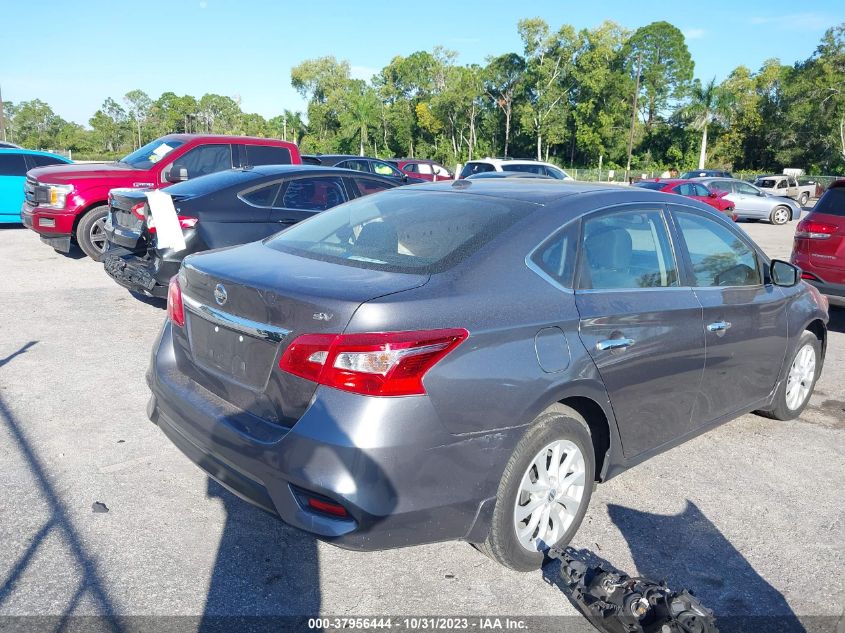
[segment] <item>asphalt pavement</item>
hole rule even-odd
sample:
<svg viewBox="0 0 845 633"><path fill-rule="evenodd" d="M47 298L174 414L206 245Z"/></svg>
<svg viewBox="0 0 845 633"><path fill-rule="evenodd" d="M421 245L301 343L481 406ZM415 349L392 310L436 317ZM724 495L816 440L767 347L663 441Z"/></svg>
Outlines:
<svg viewBox="0 0 845 633"><path fill-rule="evenodd" d="M355 553L320 543L232 496L190 463L147 419L145 373L153 340L165 317L162 303L139 300L115 284L96 263L76 252L64 256L41 244L33 232L20 228L1 228L0 233L0 589L0 630L7 616L197 616L180 622L189 630L218 615L370 616L374 615L527 616L576 614L549 571L520 574L503 569L465 543L452 542L376 553ZM623 570L667 580L672 587L688 586L719 616L772 616L790 624L817 615L833 631L845 605L845 311L833 310L826 365L809 407L799 420L783 423L748 414L651 460L597 488L584 523L572 545ZM765 223L741 224L771 255L788 258L795 222L779 228Z"/></svg>

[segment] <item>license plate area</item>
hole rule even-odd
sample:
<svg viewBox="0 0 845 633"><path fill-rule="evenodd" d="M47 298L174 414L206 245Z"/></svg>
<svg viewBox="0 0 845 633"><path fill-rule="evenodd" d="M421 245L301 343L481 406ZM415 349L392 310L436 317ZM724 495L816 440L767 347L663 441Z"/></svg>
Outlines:
<svg viewBox="0 0 845 633"><path fill-rule="evenodd" d="M276 354L276 345L270 342L210 321L195 313L186 310L186 316L191 352L195 363L201 368L216 375L236 382L254 389L263 389L266 385Z"/></svg>

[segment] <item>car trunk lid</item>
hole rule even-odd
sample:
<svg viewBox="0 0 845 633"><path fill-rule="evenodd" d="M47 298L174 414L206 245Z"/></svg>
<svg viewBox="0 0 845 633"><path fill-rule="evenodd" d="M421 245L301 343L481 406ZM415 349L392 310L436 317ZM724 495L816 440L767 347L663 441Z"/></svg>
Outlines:
<svg viewBox="0 0 845 633"><path fill-rule="evenodd" d="M296 337L304 333L342 333L360 304L375 298L421 286L428 281L429 275L396 274L307 259L268 248L261 241L186 258L180 274L186 321L184 328L176 328L177 364L190 378L226 401L267 420L289 426L302 415L316 389L315 383L281 371L277 367L281 354Z"/></svg>

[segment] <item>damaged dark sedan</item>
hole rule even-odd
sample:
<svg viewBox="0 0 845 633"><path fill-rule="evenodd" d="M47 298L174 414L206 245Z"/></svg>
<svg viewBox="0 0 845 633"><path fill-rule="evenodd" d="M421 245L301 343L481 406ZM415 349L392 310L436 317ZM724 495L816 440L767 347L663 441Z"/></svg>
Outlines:
<svg viewBox="0 0 845 633"><path fill-rule="evenodd" d="M352 199L398 186L389 179L348 170L298 165L271 165L229 170L189 180L161 190L172 198L180 228L184 237L184 247L159 244L146 190L130 189L113 189L109 197L109 209L105 226L107 245L102 259L105 271L121 285L136 293L165 298L169 279L178 272L182 259L190 254L212 249L243 244L265 238L315 214Z"/></svg>
<svg viewBox="0 0 845 633"><path fill-rule="evenodd" d="M713 427L752 410L782 420L796 418L807 404L824 361L828 304L791 263L770 259L734 224L697 201L643 189L504 179L401 187L335 207L264 241L186 258L168 290L168 317L155 344L147 379L152 392L147 414L188 457L230 490L310 534L344 547L370 550L455 539L470 541L502 564L521 571L539 567L545 550L569 542L586 514L594 485Z"/></svg>

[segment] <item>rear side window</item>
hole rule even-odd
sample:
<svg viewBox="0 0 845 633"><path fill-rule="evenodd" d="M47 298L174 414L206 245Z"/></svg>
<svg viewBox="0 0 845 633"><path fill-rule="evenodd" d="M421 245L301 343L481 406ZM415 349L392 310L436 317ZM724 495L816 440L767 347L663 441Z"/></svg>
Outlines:
<svg viewBox="0 0 845 633"><path fill-rule="evenodd" d="M465 178L471 175L487 172L495 171L495 167L491 164L478 162L468 162L463 168L460 174L460 178Z"/></svg>
<svg viewBox="0 0 845 633"><path fill-rule="evenodd" d="M334 177L321 177L317 178L301 178L292 180L285 184L281 199L276 202L275 207L280 208L314 211L323 211L345 202L346 198L340 178Z"/></svg>
<svg viewBox="0 0 845 633"><path fill-rule="evenodd" d="M547 175L544 166L540 165L528 164L507 164L507 171L523 172L528 173L532 173L540 175Z"/></svg>
<svg viewBox="0 0 845 633"><path fill-rule="evenodd" d="M252 166L283 164L291 164L291 157L290 152L287 148L274 146L252 145L246 145L246 164Z"/></svg>
<svg viewBox="0 0 845 633"><path fill-rule="evenodd" d="M268 208L272 206L276 196L279 186L278 182L242 193L238 196L252 206Z"/></svg>
<svg viewBox="0 0 845 633"><path fill-rule="evenodd" d="M53 165L58 164L63 164L66 162L59 158L51 156L37 155L30 155L30 158L37 167Z"/></svg>
<svg viewBox="0 0 845 633"><path fill-rule="evenodd" d="M748 286L762 284L756 255L752 248L730 229L711 219L685 212L677 211L676 216L691 262L696 283L698 287L727 286Z"/></svg>
<svg viewBox="0 0 845 633"><path fill-rule="evenodd" d="M677 286L679 282L677 269L663 216L659 211L634 211L626 210L590 218L584 221L584 234L581 255L579 287L587 289L629 289Z"/></svg>
<svg viewBox="0 0 845 633"><path fill-rule="evenodd" d="M355 177L353 181L359 195L363 196L393 188L390 184L370 178L359 178Z"/></svg>
<svg viewBox="0 0 845 633"><path fill-rule="evenodd" d="M572 223L539 247L534 253L531 259L538 268L560 285L572 289L575 264L575 255L577 251L578 229L577 223Z"/></svg>
<svg viewBox="0 0 845 633"><path fill-rule="evenodd" d="M266 244L271 248L309 258L357 267L404 273L436 273L451 267L469 256L520 220L531 214L539 205L525 202L449 192L420 191L399 188L374 196L366 196L315 216L270 239Z"/></svg>
<svg viewBox="0 0 845 633"><path fill-rule="evenodd" d="M814 212L840 216L845 216L845 187L835 187L827 190L818 201L812 210Z"/></svg>
<svg viewBox="0 0 845 633"><path fill-rule="evenodd" d="M27 169L25 160L22 154L1 153L0 156L0 176L25 176Z"/></svg>

